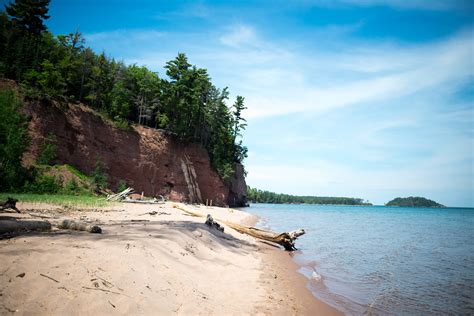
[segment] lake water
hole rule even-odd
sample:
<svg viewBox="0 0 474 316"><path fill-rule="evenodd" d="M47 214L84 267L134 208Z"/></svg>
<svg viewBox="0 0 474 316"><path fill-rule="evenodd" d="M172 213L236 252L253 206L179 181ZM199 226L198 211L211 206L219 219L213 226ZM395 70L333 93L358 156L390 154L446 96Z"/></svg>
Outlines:
<svg viewBox="0 0 474 316"><path fill-rule="evenodd" d="M301 228L306 229L306 234L297 241L296 245L299 249L294 258L301 267L300 272L308 277L308 286L316 297L348 314L377 314L416 315L451 314L474 314L474 209L460 208L415 208L371 206L285 205L253 204L247 210L261 217L258 226L280 232Z"/></svg>

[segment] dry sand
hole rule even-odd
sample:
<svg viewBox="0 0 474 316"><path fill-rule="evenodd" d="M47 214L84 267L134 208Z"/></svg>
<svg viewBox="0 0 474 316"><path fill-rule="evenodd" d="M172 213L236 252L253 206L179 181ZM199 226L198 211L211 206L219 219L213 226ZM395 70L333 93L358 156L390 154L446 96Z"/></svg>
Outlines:
<svg viewBox="0 0 474 316"><path fill-rule="evenodd" d="M128 314L157 315L328 315L339 314L336 310L316 300L306 288L304 277L296 273L296 267L288 253L248 236L239 234L226 226L224 234L203 224L205 219L186 215L170 203L161 205L119 204L112 207L96 209L65 209L50 205L18 203L19 210L36 209L35 214L46 217L53 223L65 218L79 219L102 226L103 234L92 234L85 232L58 230L46 233L27 233L13 238L0 240L0 314L43 315ZM229 209L191 206L186 207L204 214L211 213L216 220L221 219L240 223L253 224L257 220L254 216L242 211ZM149 211L166 212L160 215L148 215ZM31 218L27 214L13 216Z"/></svg>

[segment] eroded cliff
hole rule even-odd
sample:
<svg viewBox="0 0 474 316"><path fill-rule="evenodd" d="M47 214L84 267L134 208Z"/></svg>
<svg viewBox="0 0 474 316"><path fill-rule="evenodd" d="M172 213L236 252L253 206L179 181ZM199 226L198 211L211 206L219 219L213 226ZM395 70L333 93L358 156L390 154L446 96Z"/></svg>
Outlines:
<svg viewBox="0 0 474 316"><path fill-rule="evenodd" d="M138 192L143 192L149 196L162 195L171 200L186 202L204 202L211 199L214 205L244 206L246 202L246 188L242 165L236 165L236 172L229 184L225 184L211 167L208 152L199 144L183 144L166 132L141 126L134 126L127 130L118 129L113 124L85 106L72 104L64 105L48 102L27 102L24 111L29 118L29 130L31 138L30 150L24 156L24 161L31 161L36 157L45 136L52 134L56 135L57 155L57 163L69 164L88 175L92 172L98 159L105 163L109 186L114 190L121 179Z"/></svg>

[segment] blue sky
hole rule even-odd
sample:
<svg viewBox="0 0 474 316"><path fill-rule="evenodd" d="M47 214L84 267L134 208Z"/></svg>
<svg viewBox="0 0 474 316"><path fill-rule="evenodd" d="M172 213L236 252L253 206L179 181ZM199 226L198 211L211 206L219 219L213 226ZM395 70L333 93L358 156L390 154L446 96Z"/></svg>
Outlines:
<svg viewBox="0 0 474 316"><path fill-rule="evenodd" d="M422 195L449 206L474 206L474 1L376 0L226 1L100 1L52 0L48 25L54 34L68 33L79 28L93 49L129 63L145 65L164 76L163 65L180 52L185 52L191 63L207 69L218 87L229 86L232 98L240 94L246 98L248 127L243 140L249 149L249 156L245 163L248 174L247 182L251 186L289 194L360 197L380 205L397 196Z"/></svg>

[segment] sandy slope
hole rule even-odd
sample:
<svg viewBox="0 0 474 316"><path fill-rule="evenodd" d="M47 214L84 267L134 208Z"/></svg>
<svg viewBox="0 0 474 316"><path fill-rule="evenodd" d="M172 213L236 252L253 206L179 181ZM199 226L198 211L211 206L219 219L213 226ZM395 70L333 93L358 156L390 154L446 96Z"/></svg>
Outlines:
<svg viewBox="0 0 474 316"><path fill-rule="evenodd" d="M0 240L0 314L8 314L12 312L27 315L102 314L189 315L295 314L335 313L332 309L316 300L302 286L303 282L296 274L287 254L226 227L224 234L203 224L204 219L185 215L170 203L158 206L126 204L98 210L66 210L45 205L24 204L19 204L20 209L45 209L35 214L51 217L49 221L58 221L63 218L72 218L86 220L100 225L104 231L103 235L82 232L58 231L47 233L30 233L10 239ZM253 222L254 218L250 214L236 210L186 206L203 213L212 213L213 217L238 222ZM154 211L170 213L152 216L144 213Z"/></svg>

